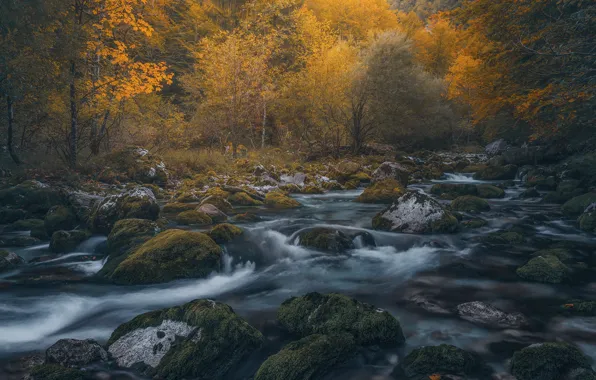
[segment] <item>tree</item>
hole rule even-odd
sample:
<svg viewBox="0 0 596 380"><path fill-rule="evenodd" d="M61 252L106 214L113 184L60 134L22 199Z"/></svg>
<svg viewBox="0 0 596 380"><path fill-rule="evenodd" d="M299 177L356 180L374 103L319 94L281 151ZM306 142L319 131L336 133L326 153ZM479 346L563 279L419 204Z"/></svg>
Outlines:
<svg viewBox="0 0 596 380"><path fill-rule="evenodd" d="M456 56L458 48L457 44L458 40L456 31L444 17L439 15L431 18L426 28L417 30L413 35L413 39L416 52L416 58L425 68L429 72L439 77L444 77Z"/></svg>

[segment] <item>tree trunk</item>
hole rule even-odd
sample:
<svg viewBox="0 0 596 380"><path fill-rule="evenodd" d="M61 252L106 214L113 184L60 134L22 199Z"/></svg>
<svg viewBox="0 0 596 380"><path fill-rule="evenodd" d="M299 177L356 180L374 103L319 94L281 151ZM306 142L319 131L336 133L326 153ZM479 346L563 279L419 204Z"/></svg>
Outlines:
<svg viewBox="0 0 596 380"><path fill-rule="evenodd" d="M267 111L267 107L266 102L264 102L263 107L263 122L262 126L261 143L261 148L263 149L265 148L266 128Z"/></svg>
<svg viewBox="0 0 596 380"><path fill-rule="evenodd" d="M7 104L8 120L7 143L7 147L9 154L15 163L15 164L20 165L21 161L14 151L13 146L13 139L14 117L14 108L11 96L7 96Z"/></svg>
<svg viewBox="0 0 596 380"><path fill-rule="evenodd" d="M69 163L71 168L75 169L77 165L77 135L78 125L77 109L76 88L75 84L76 66L74 59L71 63L70 76L71 74L70 83L70 97L71 119L71 124L69 140Z"/></svg>

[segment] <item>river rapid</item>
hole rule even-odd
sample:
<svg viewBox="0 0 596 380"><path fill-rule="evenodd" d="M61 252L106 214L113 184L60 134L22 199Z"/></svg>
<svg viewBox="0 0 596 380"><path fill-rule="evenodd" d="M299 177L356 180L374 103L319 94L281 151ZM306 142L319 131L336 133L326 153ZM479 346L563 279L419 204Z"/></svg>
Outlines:
<svg viewBox="0 0 596 380"><path fill-rule="evenodd" d="M76 252L28 264L21 271L29 273L44 273L58 268L76 272L82 277L81 281L39 285L14 282L19 273L12 272L0 274L0 359L5 360L45 349L61 338L95 339L104 344L117 326L146 311L177 305L199 298L212 298L227 304L279 346L284 343L274 323L276 310L285 299L314 291L323 293L339 292L387 310L399 319L406 336L406 345L397 352L378 352L373 364L351 363L329 378L354 379L387 379L397 360L415 347L446 343L479 353L499 371L503 371L506 361L514 351L531 343L552 340L562 340L576 343L588 357L596 360L596 317L562 317L555 312L560 305L573 298L596 298L596 283L577 285L552 285L524 282L516 276L515 269L527 261L529 252L537 251L536 247L524 245L492 248L479 242L479 237L512 225L525 225L536 237L557 241L567 240L586 247L596 243L595 238L576 229L572 222L563 218L559 206L538 203L538 199L517 199L523 188L516 185L507 189L505 198L489 200L491 211L481 214L488 222L488 226L451 235L413 235L375 231L371 229L371 219L385 207L352 202L363 190L294 196L305 206L295 210L265 214L260 222L240 224L246 231L241 239L225 246L224 269L206 279L178 281L150 286L116 286L92 281L93 274L100 270L106 259L100 254L107 237L95 236L81 245ZM295 245L295 235L303 229L316 226L370 232L377 247L367 246L356 240L356 248L343 255L329 255ZM461 319L454 310L459 303L482 300L508 312L521 312L531 322L521 330L483 327ZM28 261L50 254L47 245L10 249ZM446 174L438 183L481 183L464 174ZM431 183L409 186L420 191L429 191Z"/></svg>

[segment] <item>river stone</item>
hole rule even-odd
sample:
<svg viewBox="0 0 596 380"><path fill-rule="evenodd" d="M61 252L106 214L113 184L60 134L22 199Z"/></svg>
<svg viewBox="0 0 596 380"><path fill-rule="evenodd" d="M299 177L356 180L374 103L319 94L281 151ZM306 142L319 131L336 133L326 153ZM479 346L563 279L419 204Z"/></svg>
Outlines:
<svg viewBox="0 0 596 380"><path fill-rule="evenodd" d="M402 379L413 380L432 379L433 377L437 379L462 377L467 378L489 379L492 371L480 357L479 355L461 349L451 345L443 344L438 346L428 346L415 349L394 369L393 374L395 378Z"/></svg>
<svg viewBox="0 0 596 380"><path fill-rule="evenodd" d="M302 206L299 202L294 199L289 197L281 191L272 191L267 193L265 197L264 203L266 207L276 209L289 209L298 208Z"/></svg>
<svg viewBox="0 0 596 380"><path fill-rule="evenodd" d="M476 185L472 184L434 184L430 190L430 193L434 195L441 196L442 198L453 199L459 196L470 195L478 195L478 189Z"/></svg>
<svg viewBox="0 0 596 380"><path fill-rule="evenodd" d="M442 233L453 232L457 229L458 223L457 219L436 200L422 193L415 191L409 191L388 208L374 217L372 225L375 229L395 232L416 233Z"/></svg>
<svg viewBox="0 0 596 380"><path fill-rule="evenodd" d="M321 379L337 365L347 361L353 356L356 350L353 337L348 334L324 335L314 334L297 341L287 344L282 350L268 358L260 367L255 376L255 380L310 380Z"/></svg>
<svg viewBox="0 0 596 380"><path fill-rule="evenodd" d="M341 231L329 228L316 228L304 231L298 234L297 241L298 245L327 252L338 253L342 253L348 250L356 248L351 238Z"/></svg>
<svg viewBox="0 0 596 380"><path fill-rule="evenodd" d="M71 210L70 208L60 205L56 206L53 206L47 213L44 220L44 225L47 233L50 237L54 232L61 230L71 230L75 228L77 224L76 216Z"/></svg>
<svg viewBox="0 0 596 380"><path fill-rule="evenodd" d="M101 233L108 234L114 225L118 220L136 218L140 219L157 220L159 216L160 209L156 199L153 193L149 188L143 187L137 187L133 189L117 195L108 196L101 202L95 206L91 216L91 224L93 231Z"/></svg>
<svg viewBox="0 0 596 380"><path fill-rule="evenodd" d="M106 161L116 170L121 173L124 179L140 182L140 183L165 185L169 178L169 174L165 164L161 158L150 153L147 149L136 146L129 146L110 154L106 157Z"/></svg>
<svg viewBox="0 0 596 380"><path fill-rule="evenodd" d="M75 191L68 194L68 202L71 206L71 207L79 221L86 223L89 219L92 211L94 207L104 199L104 197L97 195L91 194L81 191Z"/></svg>
<svg viewBox="0 0 596 380"><path fill-rule="evenodd" d="M160 233L137 248L131 253L109 273L101 271L102 275L117 283L126 284L139 284L162 283L178 279L193 278L203 278L220 269L221 249L210 237L203 233L171 229Z"/></svg>
<svg viewBox="0 0 596 380"><path fill-rule="evenodd" d="M217 244L224 244L232 241L244 234L244 230L241 228L229 223L225 223L214 226L208 233L208 236L212 238Z"/></svg>
<svg viewBox="0 0 596 380"><path fill-rule="evenodd" d="M591 205L587 207L582 215L578 218L578 222L580 229L589 232L596 232L596 203L592 203Z"/></svg>
<svg viewBox="0 0 596 380"><path fill-rule="evenodd" d="M303 337L313 334L320 334L331 335L341 333L348 333L353 336L357 344L364 345L394 346L403 343L405 339L399 321L388 312L370 305L340 294L332 294L324 295L314 292L301 297L293 297L283 302L277 313L277 317L282 326L291 333L297 336Z"/></svg>
<svg viewBox="0 0 596 380"><path fill-rule="evenodd" d="M558 380L562 379L591 380L596 379L596 375L591 368L588 358L584 356L579 349L569 344L563 343L549 343L534 344L519 351L515 352L511 360L511 373L519 380ZM577 374L584 374L578 378Z"/></svg>
<svg viewBox="0 0 596 380"><path fill-rule="evenodd" d="M490 210L490 206L486 200L478 197L472 196L462 196L457 198L451 202L451 206L452 210L456 211L463 212L477 213Z"/></svg>
<svg viewBox="0 0 596 380"><path fill-rule="evenodd" d="M71 252L76 249L76 247L84 241L88 239L91 235L88 231L78 230L73 230L69 231L57 231L53 233L51 238L49 247L52 252L57 253L66 253Z"/></svg>
<svg viewBox="0 0 596 380"><path fill-rule="evenodd" d="M132 247L138 246L155 236L160 232L160 228L155 221L143 219L122 219L115 223L115 224L107 238L108 249L111 255L117 255L126 251Z"/></svg>
<svg viewBox="0 0 596 380"><path fill-rule="evenodd" d="M379 204L391 204L404 194L405 188L400 182L394 179L385 179L373 183L364 190L362 194L355 199L355 202Z"/></svg>
<svg viewBox="0 0 596 380"><path fill-rule="evenodd" d="M547 255L543 256L539 256L532 259L525 265L517 269L516 273L520 277L526 280L536 282L556 284L562 283L569 278L570 273L570 269L564 264L555 255Z"/></svg>
<svg viewBox="0 0 596 380"><path fill-rule="evenodd" d="M384 162L373 172L372 179L372 183L382 181L388 179L393 179L399 182L403 187L407 187L409 180L409 171L405 167L400 164L393 162Z"/></svg>
<svg viewBox="0 0 596 380"><path fill-rule="evenodd" d="M493 156L498 155L504 152L509 146L507 142L503 139L499 139L497 140L492 142L485 147L485 153L490 156Z"/></svg>
<svg viewBox="0 0 596 380"><path fill-rule="evenodd" d="M88 365L94 363L108 360L108 354L96 341L91 340L61 339L49 348L46 350L46 363L51 364L58 364L65 367L76 368L80 368Z"/></svg>
<svg viewBox="0 0 596 380"><path fill-rule="evenodd" d="M261 333L235 314L230 306L210 300L196 300L181 306L145 313L118 327L113 333L108 342L108 350L119 366L128 368L140 362L149 367L149 374L169 380L188 378L199 379L226 379L229 371L235 367L252 352L260 348L263 342L263 337Z"/></svg>
<svg viewBox="0 0 596 380"><path fill-rule="evenodd" d="M4 250L0 250L0 272L13 269L23 264L24 264L24 260L19 256L15 253Z"/></svg>
<svg viewBox="0 0 596 380"><path fill-rule="evenodd" d="M27 213L25 210L8 208L2 207L4 208L0 208L0 224L9 224L27 218Z"/></svg>
<svg viewBox="0 0 596 380"><path fill-rule="evenodd" d="M569 217L577 217L581 215L592 203L596 203L596 192L591 192L573 198L568 201L562 206L562 210L565 215Z"/></svg>
<svg viewBox="0 0 596 380"><path fill-rule="evenodd" d="M50 208L54 206L64 204L66 200L65 194L62 190L52 187L36 180L27 180L18 185L5 189L0 190L0 204L10 206L15 209L23 209L36 216L44 216ZM9 221L14 223L14 220Z"/></svg>
<svg viewBox="0 0 596 380"><path fill-rule="evenodd" d="M210 217L214 222L222 222L226 220L227 220L227 215L215 206L211 204L207 203L202 205L197 209L198 211L203 213Z"/></svg>
<svg viewBox="0 0 596 380"><path fill-rule="evenodd" d="M527 324L526 318L520 313L506 313L499 309L491 305L478 301L464 303L457 306L458 313L461 318L474 323L494 328L512 328L517 329Z"/></svg>
<svg viewBox="0 0 596 380"><path fill-rule="evenodd" d="M473 178L479 180L511 180L515 179L518 170L517 166L513 165L506 165L504 166L489 166L477 172L473 176Z"/></svg>
<svg viewBox="0 0 596 380"><path fill-rule="evenodd" d="M477 186L476 185L478 194L476 195L482 198L490 199L497 198L503 198L505 195L505 191L502 189L492 185L482 184Z"/></svg>

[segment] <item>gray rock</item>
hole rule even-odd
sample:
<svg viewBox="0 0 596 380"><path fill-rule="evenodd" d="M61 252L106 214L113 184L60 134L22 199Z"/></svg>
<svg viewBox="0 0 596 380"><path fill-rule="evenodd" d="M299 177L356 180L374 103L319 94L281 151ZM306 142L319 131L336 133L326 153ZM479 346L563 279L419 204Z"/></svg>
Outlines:
<svg viewBox="0 0 596 380"><path fill-rule="evenodd" d="M19 256L15 253L4 250L0 250L0 272L7 270L13 269L23 264L24 260Z"/></svg>
<svg viewBox="0 0 596 380"><path fill-rule="evenodd" d="M408 185L409 179L409 173L407 169L403 166L397 163L393 162L384 162L373 172L372 181L373 183L381 181L387 179L394 179L396 180L405 187Z"/></svg>
<svg viewBox="0 0 596 380"><path fill-rule="evenodd" d="M292 176L286 175L282 175L280 178L280 182L283 184L293 184L299 186L304 186L306 179L306 175L303 173L297 173Z"/></svg>
<svg viewBox="0 0 596 380"><path fill-rule="evenodd" d="M505 151L509 146L505 140L503 139L499 139L495 141L494 141L486 146L485 151L487 155L492 156L498 155Z"/></svg>
<svg viewBox="0 0 596 380"><path fill-rule="evenodd" d="M88 365L94 363L108 360L108 354L96 341L91 340L61 339L49 348L46 350L46 364L57 364L71 368L80 368Z"/></svg>
<svg viewBox="0 0 596 380"><path fill-rule="evenodd" d="M198 211L205 213L215 221L223 221L227 220L227 215L215 206L211 204L207 203L205 203L198 208Z"/></svg>
<svg viewBox="0 0 596 380"><path fill-rule="evenodd" d="M474 323L494 328L518 328L527 325L527 319L520 313L507 313L491 305L478 301L464 303L457 306L458 313L461 318Z"/></svg>
<svg viewBox="0 0 596 380"><path fill-rule="evenodd" d="M90 217L93 231L104 233L109 233L114 225L118 220L136 218L141 219L158 220L160 208L154 194L149 188L143 187L137 187L133 189L120 194L109 196L95 206Z"/></svg>

